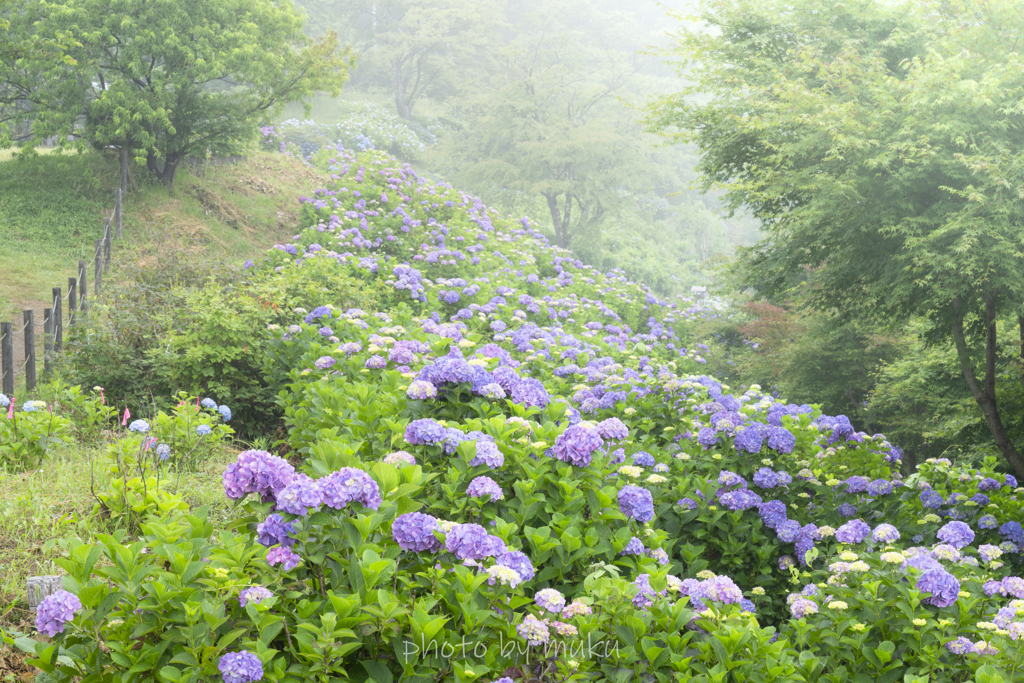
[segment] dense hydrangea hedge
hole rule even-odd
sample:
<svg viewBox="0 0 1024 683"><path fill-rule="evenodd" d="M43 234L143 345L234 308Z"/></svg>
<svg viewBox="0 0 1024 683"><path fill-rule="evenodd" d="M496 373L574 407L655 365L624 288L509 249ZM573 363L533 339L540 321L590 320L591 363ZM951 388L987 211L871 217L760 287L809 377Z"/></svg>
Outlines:
<svg viewBox="0 0 1024 683"><path fill-rule="evenodd" d="M302 200L305 230L252 268L253 276L309 286L346 272L380 291L381 311L363 311L331 300L312 310L296 309L293 325L275 328L266 370L278 386L288 428L287 458L246 450L224 473L225 495L238 502L239 517L226 529L217 529L201 515L148 525L143 541L112 537L72 548L67 586L82 606L62 594L40 611L42 625L69 659L48 661L57 652L39 644L39 665L58 678L101 679L130 672L172 682L219 674L229 683L257 680L490 681L1018 681L1024 662L1024 592L1021 488L992 461L976 472L934 460L906 479L899 474L900 450L882 436L858 433L846 418L776 400L756 386L733 389L702 373L704 352L688 339L687 324L702 311L689 300L663 301L616 272L601 274L550 245L528 222L503 219L474 198L420 176L383 155L336 149L318 152L331 182Z"/></svg>

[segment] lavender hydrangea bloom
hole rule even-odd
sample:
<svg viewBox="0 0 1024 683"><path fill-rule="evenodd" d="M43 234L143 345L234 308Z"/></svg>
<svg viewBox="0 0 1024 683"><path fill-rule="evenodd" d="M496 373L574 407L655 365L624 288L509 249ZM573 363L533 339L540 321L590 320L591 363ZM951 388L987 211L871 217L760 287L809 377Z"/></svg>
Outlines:
<svg viewBox="0 0 1024 683"><path fill-rule="evenodd" d="M632 585L638 586L638 594L632 599L632 603L636 609L647 610L653 603L653 598L658 595L650 584L649 575L645 573L639 575Z"/></svg>
<svg viewBox="0 0 1024 683"><path fill-rule="evenodd" d="M644 488L632 485L626 485L619 490L618 499L620 510L625 516L643 523L650 522L654 518L653 497L651 492Z"/></svg>
<svg viewBox="0 0 1024 683"><path fill-rule="evenodd" d="M1024 527L1018 522L1012 521L1005 523L999 527L1000 536L1019 546L1024 544Z"/></svg>
<svg viewBox="0 0 1024 683"><path fill-rule="evenodd" d="M328 369L336 364L336 359L330 356L322 356L315 362L315 366L319 369L323 370Z"/></svg>
<svg viewBox="0 0 1024 683"><path fill-rule="evenodd" d="M698 598L719 602L726 604L738 604L743 598L742 592L730 578L726 576L714 576L700 583L696 589L691 591L691 595Z"/></svg>
<svg viewBox="0 0 1024 683"><path fill-rule="evenodd" d="M629 430L623 422L617 418L611 417L598 423L596 426L598 432L601 437L608 440L618 440L625 439L628 435Z"/></svg>
<svg viewBox="0 0 1024 683"><path fill-rule="evenodd" d="M414 512L403 514L396 518L392 524L392 536L401 549L417 552L436 552L441 549L441 543L432 532L439 527L437 519L430 515Z"/></svg>
<svg viewBox="0 0 1024 683"><path fill-rule="evenodd" d="M989 477L985 477L978 483L977 488L978 491L987 491L998 490L1001 486L999 482L994 479Z"/></svg>
<svg viewBox="0 0 1024 683"><path fill-rule="evenodd" d="M345 508L349 503L357 502L369 509L378 510L382 500L378 484L365 472L356 468L344 467L316 481L322 496L322 502L329 507L339 510Z"/></svg>
<svg viewBox="0 0 1024 683"><path fill-rule="evenodd" d="M796 437L787 429L780 426L773 426L768 428L768 437L767 442L769 448L776 451L781 454L786 454L790 453L794 450L796 443Z"/></svg>
<svg viewBox="0 0 1024 683"><path fill-rule="evenodd" d="M471 559L478 560L497 555L505 552L504 543L499 539L488 534L484 528L477 524L455 524L447 534L445 545L446 549L461 560ZM500 550L498 544L502 545Z"/></svg>
<svg viewBox="0 0 1024 683"><path fill-rule="evenodd" d="M444 440L446 435L446 429L436 421L428 418L424 418L413 421L407 425L404 436L405 440L412 445L437 444Z"/></svg>
<svg viewBox="0 0 1024 683"><path fill-rule="evenodd" d="M277 509L299 516L306 516L308 509L318 509L323 502L323 498L320 488L316 482L305 475L297 475L288 486L278 493L276 505Z"/></svg>
<svg viewBox="0 0 1024 683"><path fill-rule="evenodd" d="M744 452L753 454L761 451L767 430L766 426L755 423L749 425L737 432L734 441L735 448L739 452Z"/></svg>
<svg viewBox="0 0 1024 683"><path fill-rule="evenodd" d="M794 619L801 619L810 614L814 614L818 612L818 607L816 603L805 598L798 598L789 606Z"/></svg>
<svg viewBox="0 0 1024 683"><path fill-rule="evenodd" d="M625 555L645 555L647 551L642 541L638 538L634 536L630 540L620 554Z"/></svg>
<svg viewBox="0 0 1024 683"><path fill-rule="evenodd" d="M1018 599L1024 599L1024 578L1010 576L1008 577L1004 577L1001 582L1001 591L1003 595L1010 595Z"/></svg>
<svg viewBox="0 0 1024 683"><path fill-rule="evenodd" d="M721 486L728 487L739 486L746 487L746 482L744 478L733 472L727 470L723 470L719 472L718 482Z"/></svg>
<svg viewBox="0 0 1024 683"><path fill-rule="evenodd" d="M508 551L497 556L496 560L496 564L508 567L512 569L518 573L524 582L532 579L537 574L528 556L519 551Z"/></svg>
<svg viewBox="0 0 1024 683"><path fill-rule="evenodd" d="M835 536L836 540L842 543L855 544L861 543L871 532L871 527L858 518L844 524L837 529Z"/></svg>
<svg viewBox="0 0 1024 683"><path fill-rule="evenodd" d="M416 400L423 400L437 397L437 390L435 386L429 382L421 380L415 380L407 387L407 397Z"/></svg>
<svg viewBox="0 0 1024 683"><path fill-rule="evenodd" d="M957 521L946 523L937 533L938 539L958 549L962 548L972 542L975 536L969 525L963 522Z"/></svg>
<svg viewBox="0 0 1024 683"><path fill-rule="evenodd" d="M387 360L383 356L379 355L374 355L367 359L365 363L365 367L369 369L383 369L387 364Z"/></svg>
<svg viewBox="0 0 1024 683"><path fill-rule="evenodd" d="M787 510L784 502L776 500L773 500L762 503L759 507L759 512L763 522L769 528L774 529L778 529L781 524L787 520Z"/></svg>
<svg viewBox="0 0 1024 683"><path fill-rule="evenodd" d="M508 387L503 387L510 391L509 396L513 402L529 407L546 407L550 402L550 398L544 386L539 380L532 378L523 378Z"/></svg>
<svg viewBox="0 0 1024 683"><path fill-rule="evenodd" d="M220 658L218 667L225 683L249 683L262 679L264 673L261 660L251 652L244 651L227 653Z"/></svg>
<svg viewBox="0 0 1024 683"><path fill-rule="evenodd" d="M961 585L953 575L942 569L929 569L917 581L916 588L923 593L932 594L923 601L940 608L949 606L956 602Z"/></svg>
<svg viewBox="0 0 1024 683"><path fill-rule="evenodd" d="M645 467L653 467L656 463L655 458L651 454L644 451L640 451L633 456L633 463L638 466Z"/></svg>
<svg viewBox="0 0 1024 683"><path fill-rule="evenodd" d="M277 494L290 484L295 475L294 468L286 461L264 451L251 450L240 453L235 463L228 465L222 478L226 496L234 501L240 499L249 493L258 493L264 502L275 500Z"/></svg>
<svg viewBox="0 0 1024 683"><path fill-rule="evenodd" d="M698 503L690 497L685 497L677 501L677 505L688 510L692 510L697 509Z"/></svg>
<svg viewBox="0 0 1024 683"><path fill-rule="evenodd" d="M63 633L66 623L73 620L76 612L83 608L78 596L64 590L60 590L44 598L37 608L35 624L38 631L49 637L53 637L58 633Z"/></svg>
<svg viewBox="0 0 1024 683"><path fill-rule="evenodd" d="M849 503L844 503L837 507L838 514L844 518L848 518L852 517L857 514L857 508Z"/></svg>
<svg viewBox="0 0 1024 683"><path fill-rule="evenodd" d="M780 484L778 475L770 468L766 467L762 467L755 472L753 476L753 481L754 485L764 489L770 489L774 488Z"/></svg>
<svg viewBox="0 0 1024 683"><path fill-rule="evenodd" d="M248 603L259 604L265 599L273 597L273 592L262 586L255 586L242 590L239 596L239 600L240 606L244 608Z"/></svg>
<svg viewBox="0 0 1024 683"><path fill-rule="evenodd" d="M880 524L872 531L872 540L877 543L891 543L900 539L900 533L893 525L887 524Z"/></svg>
<svg viewBox="0 0 1024 683"><path fill-rule="evenodd" d="M867 487L867 493L871 496L875 497L891 494L894 488L892 482L884 479L878 479L869 483Z"/></svg>
<svg viewBox="0 0 1024 683"><path fill-rule="evenodd" d="M757 494L747 489L738 489L733 491L726 491L719 497L719 501L730 510L737 511L755 507L762 503L761 497Z"/></svg>
<svg viewBox="0 0 1024 683"><path fill-rule="evenodd" d="M282 564L283 569L289 571L295 568L301 564L301 557L289 548L282 545L272 547L268 552L266 559L270 565Z"/></svg>
<svg viewBox="0 0 1024 683"><path fill-rule="evenodd" d="M556 458L578 467L585 467L590 465L592 453L603 445L603 440L595 427L583 423L579 423L568 427L565 431L556 438L553 450Z"/></svg>
<svg viewBox="0 0 1024 683"><path fill-rule="evenodd" d="M257 539L259 543L267 547L272 547L279 544L289 547L293 546L296 540L289 536L296 530L292 522L285 522L282 516L278 513L272 513L262 522L257 527Z"/></svg>
<svg viewBox="0 0 1024 683"><path fill-rule="evenodd" d="M473 467L481 465L485 465L492 469L500 469L504 464L504 456L495 442L489 438L479 438L476 442L476 454L469 464Z"/></svg>
<svg viewBox="0 0 1024 683"><path fill-rule="evenodd" d="M942 495L933 489L928 488L923 491L919 494L919 499L925 508L933 509L937 509L943 505L944 501Z"/></svg>
<svg viewBox="0 0 1024 683"><path fill-rule="evenodd" d="M543 609L554 614L560 614L566 603L565 597L558 591L554 589L548 588L537 592L534 599L537 605Z"/></svg>
<svg viewBox="0 0 1024 683"><path fill-rule="evenodd" d="M397 451L386 455L383 459L384 463L400 467L406 465L415 465L416 463L415 457L405 451Z"/></svg>
<svg viewBox="0 0 1024 683"><path fill-rule="evenodd" d="M491 478L484 476L474 478L467 487L466 494L471 497L478 498L486 495L490 496L492 501L502 500L504 496L500 486Z"/></svg>

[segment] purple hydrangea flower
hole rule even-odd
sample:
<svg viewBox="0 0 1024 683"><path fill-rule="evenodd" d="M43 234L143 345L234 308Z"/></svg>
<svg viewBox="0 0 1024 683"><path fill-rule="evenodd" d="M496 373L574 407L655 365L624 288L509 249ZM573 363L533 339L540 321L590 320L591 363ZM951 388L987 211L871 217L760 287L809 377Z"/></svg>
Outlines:
<svg viewBox="0 0 1024 683"><path fill-rule="evenodd" d="M744 478L733 472L727 470L723 470L719 472L718 482L721 486L728 487L739 486L746 487L746 482Z"/></svg>
<svg viewBox="0 0 1024 683"><path fill-rule="evenodd" d="M1001 584L1001 591L1003 595L1010 595L1018 599L1024 599L1024 578L1010 576L1002 579Z"/></svg>
<svg viewBox="0 0 1024 683"><path fill-rule="evenodd" d="M625 555L646 555L647 550L642 541L638 538L634 536L630 540L620 554Z"/></svg>
<svg viewBox="0 0 1024 683"><path fill-rule="evenodd" d="M487 533L483 527L477 524L455 524L447 534L445 544L446 549L461 560L471 559L478 560L504 553L507 549L501 540Z"/></svg>
<svg viewBox="0 0 1024 683"><path fill-rule="evenodd" d="M66 623L73 620L76 612L82 609L82 604L77 596L65 590L60 590L44 598L37 608L36 627L39 632L49 637L53 637L58 633L63 633Z"/></svg>
<svg viewBox="0 0 1024 683"><path fill-rule="evenodd" d="M726 604L738 604L743 598L742 592L728 576L715 576L699 583L698 587L690 592L691 596Z"/></svg>
<svg viewBox="0 0 1024 683"><path fill-rule="evenodd" d="M618 440L625 439L628 435L628 429L624 423L616 417L611 417L598 423L596 426L598 432L601 437L608 440Z"/></svg>
<svg viewBox="0 0 1024 683"><path fill-rule="evenodd" d="M978 483L977 488L978 491L987 491L998 490L1001 486L999 482L994 479L989 477L985 477Z"/></svg>
<svg viewBox="0 0 1024 683"><path fill-rule="evenodd" d="M387 364L387 360L383 356L379 355L374 355L367 359L365 363L365 367L369 369L381 369L385 368Z"/></svg>
<svg viewBox="0 0 1024 683"><path fill-rule="evenodd" d="M272 513L264 521L257 526L258 542L267 547L272 547L279 544L289 547L294 546L295 540L288 535L292 533L296 530L292 522L285 522L282 516L278 513Z"/></svg>
<svg viewBox="0 0 1024 683"><path fill-rule="evenodd" d="M416 461L414 456L405 451L397 451L386 455L383 459L384 463L396 466L415 465Z"/></svg>
<svg viewBox="0 0 1024 683"><path fill-rule="evenodd" d="M558 615L566 605L566 598L558 591L554 589L548 588L536 592L534 600L538 606L547 611Z"/></svg>
<svg viewBox="0 0 1024 683"><path fill-rule="evenodd" d="M684 497L677 502L679 506L689 510L697 509L698 503L693 499L688 497Z"/></svg>
<svg viewBox="0 0 1024 683"><path fill-rule="evenodd" d="M644 467L653 467L656 463L655 458L650 454L644 451L640 451L633 456L633 461L634 465Z"/></svg>
<svg viewBox="0 0 1024 683"><path fill-rule="evenodd" d="M317 482L305 475L300 474L295 476L290 484L278 493L276 505L277 509L299 516L305 516L308 509L316 510L323 502L323 496Z"/></svg>
<svg viewBox="0 0 1024 683"><path fill-rule="evenodd" d="M644 488L633 485L626 485L619 490L618 499L620 510L624 515L643 523L649 522L654 518L653 497L651 492Z"/></svg>
<svg viewBox="0 0 1024 683"><path fill-rule="evenodd" d="M501 488L494 480L486 476L481 476L473 479L467 488L466 493L469 497L478 498L487 495L491 495L491 501L503 500L504 496Z"/></svg>
<svg viewBox="0 0 1024 683"><path fill-rule="evenodd" d="M339 510L345 508L350 502L357 502L370 509L377 510L382 502L379 486L366 472L353 467L345 467L330 474L316 481L322 496L322 502L329 507Z"/></svg>
<svg viewBox="0 0 1024 683"><path fill-rule="evenodd" d="M404 436L405 440L412 445L435 444L439 443L444 440L446 436L446 429L436 421L428 418L413 421L407 425Z"/></svg>
<svg viewBox="0 0 1024 683"><path fill-rule="evenodd" d="M529 407L546 407L550 402L550 398L544 386L539 380L532 378L523 378L504 388L510 391L510 397L513 402Z"/></svg>
<svg viewBox="0 0 1024 683"><path fill-rule="evenodd" d="M891 543L900 539L900 533L893 525L887 524L880 524L872 531L872 540L877 543Z"/></svg>
<svg viewBox="0 0 1024 683"><path fill-rule="evenodd" d="M237 501L249 493L258 493L264 501L274 501L278 493L290 484L295 476L294 468L286 461L264 451L251 450L240 453L235 463L228 465L223 476L223 484L227 497Z"/></svg>
<svg viewBox="0 0 1024 683"><path fill-rule="evenodd" d="M787 520L787 510L784 502L776 500L773 500L762 503L759 507L759 512L763 522L768 527L774 529L778 529L781 524Z"/></svg>
<svg viewBox="0 0 1024 683"><path fill-rule="evenodd" d="M962 548L972 542L975 536L969 525L963 522L957 521L953 521L946 524L938 530L937 535L938 539L958 549Z"/></svg>
<svg viewBox="0 0 1024 683"><path fill-rule="evenodd" d="M578 467L585 467L590 465L592 453L603 445L603 440L596 428L585 424L579 423L568 427L565 431L556 438L553 450L556 458Z"/></svg>
<svg viewBox="0 0 1024 683"><path fill-rule="evenodd" d="M273 597L273 592L262 586L254 586L249 588L242 590L239 596L239 600L240 606L244 608L249 602L256 604L260 604L262 600Z"/></svg>
<svg viewBox="0 0 1024 683"><path fill-rule="evenodd" d="M753 476L753 481L754 485L764 489L772 489L781 484L778 475L770 468L766 467L762 467L755 472Z"/></svg>
<svg viewBox="0 0 1024 683"><path fill-rule="evenodd" d="M762 501L761 497L757 494L744 488L731 491L723 492L719 497L719 501L727 508L734 511L745 510L760 505Z"/></svg>
<svg viewBox="0 0 1024 683"><path fill-rule="evenodd" d="M438 552L441 548L441 541L434 535L433 531L438 528L438 522L435 517L422 513L415 512L403 514L396 518L392 524L392 536L401 549L417 552Z"/></svg>
<svg viewBox="0 0 1024 683"><path fill-rule="evenodd" d="M322 356L315 362L315 366L319 369L323 370L327 369L331 367L336 363L336 359L330 356Z"/></svg>
<svg viewBox="0 0 1024 683"><path fill-rule="evenodd" d="M523 581L529 581L535 576L536 572L528 556L519 551L508 551L497 556L496 560L496 564L511 568L519 574Z"/></svg>
<svg viewBox="0 0 1024 683"><path fill-rule="evenodd" d="M864 540L871 532L871 527L858 518L844 524L837 529L835 537L840 543L858 544Z"/></svg>
<svg viewBox="0 0 1024 683"><path fill-rule="evenodd" d="M867 493L871 496L876 497L890 494L893 490L893 484L891 481L883 479L877 479L869 483L867 487Z"/></svg>
<svg viewBox="0 0 1024 683"><path fill-rule="evenodd" d="M773 426L768 428L768 438L767 442L769 448L776 451L781 454L787 454L792 452L796 444L796 438L790 431L783 427L779 426Z"/></svg>
<svg viewBox="0 0 1024 683"><path fill-rule="evenodd" d="M504 456L494 441L488 438L480 438L476 440L476 454L469 464L473 467L481 465L485 465L492 469L500 469L504 464Z"/></svg>
<svg viewBox="0 0 1024 683"><path fill-rule="evenodd" d="M278 545L271 548L267 554L267 563L273 566L280 563L285 570L289 571L295 568L301 564L301 557L286 546Z"/></svg>
<svg viewBox="0 0 1024 683"><path fill-rule="evenodd" d="M632 600L634 607L641 610L647 610L653 604L653 600L658 594L650 584L649 575L645 573L639 575L633 583L639 589L637 594Z"/></svg>
<svg viewBox="0 0 1024 683"><path fill-rule="evenodd" d="M953 575L942 569L929 569L917 581L916 588L923 593L932 594L923 601L940 608L949 606L956 602L961 585Z"/></svg>
<svg viewBox="0 0 1024 683"><path fill-rule="evenodd" d="M261 661L255 654L247 651L227 653L220 658L218 667L225 683L249 683L262 679L264 673Z"/></svg>
<svg viewBox="0 0 1024 683"><path fill-rule="evenodd" d="M437 397L437 389L432 383L421 380L415 380L408 386L406 394L410 398L416 400L423 400Z"/></svg>
<svg viewBox="0 0 1024 683"><path fill-rule="evenodd" d="M850 518L857 514L857 508L849 503L844 503L838 506L837 511L839 515L845 518Z"/></svg>

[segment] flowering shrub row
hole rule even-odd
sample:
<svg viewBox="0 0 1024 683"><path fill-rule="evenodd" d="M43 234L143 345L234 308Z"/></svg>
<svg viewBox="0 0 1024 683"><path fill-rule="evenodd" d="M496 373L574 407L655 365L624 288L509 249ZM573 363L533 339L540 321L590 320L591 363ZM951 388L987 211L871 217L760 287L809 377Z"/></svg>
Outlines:
<svg viewBox="0 0 1024 683"><path fill-rule="evenodd" d="M204 513L145 523L141 541L117 534L75 546L65 562L67 590L41 607L38 628L56 639L33 646L36 665L58 679L104 680L132 674L175 682L219 675L229 683L259 680L488 681L1012 681L1024 667L1021 489L991 461L971 472L937 460L904 479L897 445L855 430L848 419L776 400L755 386L735 390L701 373L704 350L686 341L687 320L702 312L689 301L664 302L616 272L601 274L551 246L527 221L506 221L476 200L376 154L334 149L317 153L332 182L303 200L306 229L254 268L257 277L307 286L343 273L379 290L380 311L352 309L341 300L294 312L294 323L272 327L266 370L288 424L287 460L263 451L244 451L224 473L225 496L238 503L236 520L216 530Z"/></svg>

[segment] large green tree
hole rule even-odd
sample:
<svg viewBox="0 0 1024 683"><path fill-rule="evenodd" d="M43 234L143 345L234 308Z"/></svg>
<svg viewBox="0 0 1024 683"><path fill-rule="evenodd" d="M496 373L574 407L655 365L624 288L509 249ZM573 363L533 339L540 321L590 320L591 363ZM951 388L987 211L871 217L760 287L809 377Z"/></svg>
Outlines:
<svg viewBox="0 0 1024 683"><path fill-rule="evenodd" d="M119 147L144 164L166 185L171 187L179 162L190 155L234 153L255 138L257 124L286 103L322 91L337 95L352 60L347 51L338 48L336 35L330 34L313 43L302 36L303 17L287 1L261 0L120 0L114 4L106 0L31 0L9 17L11 35L58 40L70 34L80 43L67 51L74 64L27 56L0 64L0 78L6 85L7 102L16 106L19 120L30 122L32 138L73 135L97 147Z"/></svg>
<svg viewBox="0 0 1024 683"><path fill-rule="evenodd" d="M1018 51L1024 20L1012 0L883 2L874 0L704 0L700 13L703 24L679 34L676 50L689 87L654 104L649 124L696 144L702 154L699 169L706 186L724 185L732 208L748 207L761 221L767 237L741 255L748 282L770 296L786 287L795 273L813 269L812 305L839 315L896 324L919 315L928 321L929 339L955 349L965 383L983 415L996 446L1019 477L1024 475L1024 459L1006 428L995 385L998 374L1016 369L999 362L997 326L1002 319L1024 328L1024 166L1024 61Z"/></svg>

